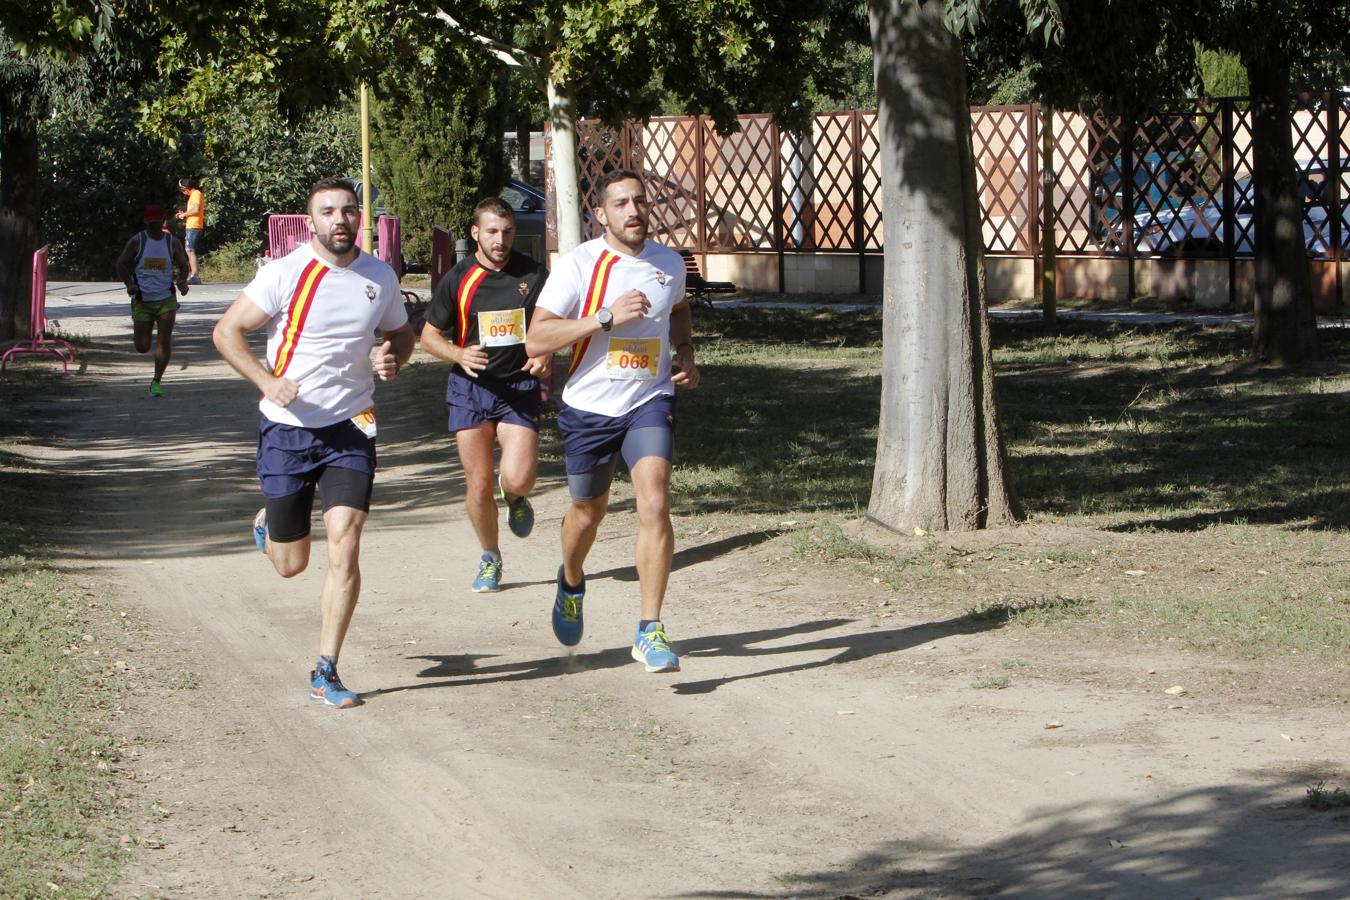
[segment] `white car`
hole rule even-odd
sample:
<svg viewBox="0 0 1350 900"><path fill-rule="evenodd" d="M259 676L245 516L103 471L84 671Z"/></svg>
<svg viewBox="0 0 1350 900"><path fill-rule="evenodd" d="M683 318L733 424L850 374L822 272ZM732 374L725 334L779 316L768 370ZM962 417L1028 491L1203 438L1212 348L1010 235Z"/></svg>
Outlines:
<svg viewBox="0 0 1350 900"><path fill-rule="evenodd" d="M1177 255L1194 253L1207 254L1223 253L1224 246L1222 193L1217 193L1211 198L1202 195L1173 209L1135 215L1134 235L1137 248L1146 253ZM1327 166L1322 160L1300 160L1300 193L1304 203L1303 227L1306 247L1315 254L1331 249L1333 237L1329 228ZM1239 255L1253 254L1255 193L1251 174L1238 177L1233 187L1234 209L1232 220L1234 231L1234 250ZM1343 215L1342 240L1350 236L1350 208Z"/></svg>

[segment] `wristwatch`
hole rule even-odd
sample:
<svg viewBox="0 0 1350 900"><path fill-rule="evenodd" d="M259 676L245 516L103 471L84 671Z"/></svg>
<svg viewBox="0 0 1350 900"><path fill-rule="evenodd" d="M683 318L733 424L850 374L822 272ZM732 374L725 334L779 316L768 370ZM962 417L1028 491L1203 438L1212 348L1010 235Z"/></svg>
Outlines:
<svg viewBox="0 0 1350 900"><path fill-rule="evenodd" d="M596 317L603 331L607 332L611 330L613 322L613 313L609 308L603 307L596 312Z"/></svg>

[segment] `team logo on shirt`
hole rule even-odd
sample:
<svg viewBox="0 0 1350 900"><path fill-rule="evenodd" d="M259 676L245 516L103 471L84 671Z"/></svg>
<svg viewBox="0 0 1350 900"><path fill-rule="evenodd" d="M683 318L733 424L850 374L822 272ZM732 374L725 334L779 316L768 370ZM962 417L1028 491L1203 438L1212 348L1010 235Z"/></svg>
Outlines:
<svg viewBox="0 0 1350 900"><path fill-rule="evenodd" d="M375 286L367 283L365 290L366 295L369 301L373 303L376 299L377 293Z"/></svg>
<svg viewBox="0 0 1350 900"><path fill-rule="evenodd" d="M528 295L529 291L529 286L527 282L521 282L518 287L518 290L521 296L524 297Z"/></svg>
<svg viewBox="0 0 1350 900"><path fill-rule="evenodd" d="M656 279L660 286L664 286L667 280L667 276L665 272L658 270L656 275Z"/></svg>

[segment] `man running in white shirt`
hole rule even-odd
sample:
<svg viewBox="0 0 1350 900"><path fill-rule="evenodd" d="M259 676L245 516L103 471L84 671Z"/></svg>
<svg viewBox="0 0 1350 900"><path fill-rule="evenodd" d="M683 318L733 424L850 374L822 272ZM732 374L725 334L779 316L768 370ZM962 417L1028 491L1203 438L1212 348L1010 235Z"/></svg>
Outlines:
<svg viewBox="0 0 1350 900"><path fill-rule="evenodd" d="M350 181L326 178L313 186L306 206L314 239L261 269L214 327L214 343L224 359L262 392L257 464L265 505L253 522L254 541L284 579L304 572L309 560L311 520L316 487L321 496L329 559L321 596L321 631L316 665L310 676L310 696L332 707L347 708L361 703L357 693L346 688L337 675L337 660L360 593L360 539L370 505L376 461L373 375L391 381L413 352L415 340L393 269L355 246L360 208ZM247 345L247 334L265 326L268 338L266 364L256 358ZM371 359L377 327L383 340Z"/></svg>
<svg viewBox="0 0 1350 900"><path fill-rule="evenodd" d="M675 386L696 388L700 378L693 354L691 311L685 295L685 263L676 251L648 240L649 203L639 174L626 169L609 172L598 182L595 216L606 232L560 258L541 292L527 338L529 356L545 355L571 344L572 355L558 423L563 437L571 505L562 522L562 564L558 573L552 621L555 635L566 646L576 646L583 634L584 562L607 510L611 481L619 454L631 473L638 515L636 558L642 604L631 655L651 672L678 671L679 663L660 618L673 558L674 536L670 515Z"/></svg>

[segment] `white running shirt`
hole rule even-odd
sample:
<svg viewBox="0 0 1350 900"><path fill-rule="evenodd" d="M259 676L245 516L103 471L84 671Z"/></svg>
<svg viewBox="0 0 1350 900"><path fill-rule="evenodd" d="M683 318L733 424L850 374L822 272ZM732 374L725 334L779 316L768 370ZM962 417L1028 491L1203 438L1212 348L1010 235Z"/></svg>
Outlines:
<svg viewBox="0 0 1350 900"><path fill-rule="evenodd" d="M299 396L283 409L264 397L259 402L260 411L271 421L311 428L323 427L355 416L373 406L374 378L370 356L377 326L383 333L399 328L408 321L395 271L387 264L361 251L347 268L333 266L319 259L308 242L284 257L264 266L244 291L251 301L271 317L267 325L267 361L273 374L299 383Z"/></svg>
<svg viewBox="0 0 1350 900"><path fill-rule="evenodd" d="M637 257L614 249L602 237L588 241L557 260L538 298L537 307L547 309L562 318L581 319L589 316L632 288L643 292L652 306L644 317L594 334L574 345L563 400L576 409L611 417L621 416L656 396L674 394L670 366L669 330L671 310L686 298L685 264L678 252L648 239Z"/></svg>

